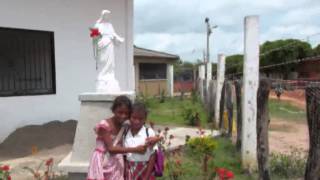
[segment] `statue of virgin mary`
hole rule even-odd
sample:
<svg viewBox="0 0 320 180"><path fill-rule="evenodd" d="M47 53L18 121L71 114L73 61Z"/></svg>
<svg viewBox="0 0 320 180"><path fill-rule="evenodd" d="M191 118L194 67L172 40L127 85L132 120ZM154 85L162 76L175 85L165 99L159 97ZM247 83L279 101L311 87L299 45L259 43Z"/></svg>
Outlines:
<svg viewBox="0 0 320 180"><path fill-rule="evenodd" d="M94 25L94 29L98 30L100 34L99 38L93 41L94 54L97 65L96 68L97 68L96 91L106 93L112 93L119 92L120 88L119 83L115 76L115 64L114 45L115 41L124 42L124 38L120 37L115 31L112 24L109 21L109 16L111 12L107 10L103 10L100 17Z"/></svg>

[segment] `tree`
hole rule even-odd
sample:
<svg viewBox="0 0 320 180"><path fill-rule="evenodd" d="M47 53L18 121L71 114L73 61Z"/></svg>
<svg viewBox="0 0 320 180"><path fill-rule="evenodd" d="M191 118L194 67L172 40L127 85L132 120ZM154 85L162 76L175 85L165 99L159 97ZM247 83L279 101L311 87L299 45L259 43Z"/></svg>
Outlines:
<svg viewBox="0 0 320 180"><path fill-rule="evenodd" d="M234 74L243 72L243 55L239 54L235 54L235 55L228 56L226 59L226 74Z"/></svg>
<svg viewBox="0 0 320 180"><path fill-rule="evenodd" d="M295 39L286 39L288 40L283 40L269 41L265 42L260 48L261 52L260 67L263 66L288 62L298 59L304 58L312 55L313 54L311 45L307 42ZM298 64L292 63L294 64L289 64L277 67L272 67L268 69L264 69L261 71L268 72L277 72L283 75L284 78L288 78L288 73L296 71L297 65Z"/></svg>
<svg viewBox="0 0 320 180"><path fill-rule="evenodd" d="M313 55L317 55L318 57L320 54L320 44L318 44L313 50Z"/></svg>

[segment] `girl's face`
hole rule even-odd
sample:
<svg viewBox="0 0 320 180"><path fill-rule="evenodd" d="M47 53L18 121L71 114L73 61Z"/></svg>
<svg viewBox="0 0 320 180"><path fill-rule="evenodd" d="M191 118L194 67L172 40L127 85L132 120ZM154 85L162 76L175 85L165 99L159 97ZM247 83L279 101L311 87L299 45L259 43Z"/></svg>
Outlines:
<svg viewBox="0 0 320 180"><path fill-rule="evenodd" d="M145 123L146 116L144 112L132 112L130 119L130 124L131 128L137 130L141 128Z"/></svg>
<svg viewBox="0 0 320 180"><path fill-rule="evenodd" d="M115 109L113 113L114 113L114 116L118 123L119 122L121 124L126 120L128 119L129 115L129 110L127 106L123 105L121 106L120 106L116 108Z"/></svg>

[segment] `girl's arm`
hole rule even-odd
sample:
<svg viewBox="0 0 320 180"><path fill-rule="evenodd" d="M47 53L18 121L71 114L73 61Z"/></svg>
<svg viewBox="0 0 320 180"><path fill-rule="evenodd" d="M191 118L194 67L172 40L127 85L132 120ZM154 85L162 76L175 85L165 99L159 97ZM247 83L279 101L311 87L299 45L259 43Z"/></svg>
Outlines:
<svg viewBox="0 0 320 180"><path fill-rule="evenodd" d="M156 156L154 152L150 157L148 163L145 177L143 177L143 180L149 180L154 168L155 163L156 159Z"/></svg>
<svg viewBox="0 0 320 180"><path fill-rule="evenodd" d="M157 143L163 139L163 137L161 136L151 136L153 137L148 137L146 140L146 144L149 146L153 146Z"/></svg>
<svg viewBox="0 0 320 180"><path fill-rule="evenodd" d="M111 133L107 131L103 130L98 132L99 136L103 138L104 143L106 144L106 148L109 153L116 154L133 153L145 153L146 149L147 149L147 145L141 145L136 147L128 148L123 147L119 146L113 146L113 141Z"/></svg>

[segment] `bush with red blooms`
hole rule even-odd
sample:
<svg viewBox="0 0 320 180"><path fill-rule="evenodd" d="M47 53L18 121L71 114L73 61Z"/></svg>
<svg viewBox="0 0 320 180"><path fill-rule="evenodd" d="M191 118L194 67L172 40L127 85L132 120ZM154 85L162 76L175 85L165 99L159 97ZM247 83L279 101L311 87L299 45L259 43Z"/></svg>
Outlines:
<svg viewBox="0 0 320 180"><path fill-rule="evenodd" d="M0 165L0 180L11 180L10 171L10 166L8 165Z"/></svg>
<svg viewBox="0 0 320 180"><path fill-rule="evenodd" d="M53 172L52 168L54 163L52 162L54 161L53 158L50 158L46 160L41 162L37 169L33 169L29 167L24 167L24 169L28 171L32 174L34 179L37 180L52 180L56 178L57 177L55 173ZM41 170L41 168L44 163L45 165L45 171Z"/></svg>
<svg viewBox="0 0 320 180"><path fill-rule="evenodd" d="M215 170L218 178L220 179L218 180L230 180L234 179L234 175L233 172L224 168L216 168Z"/></svg>

